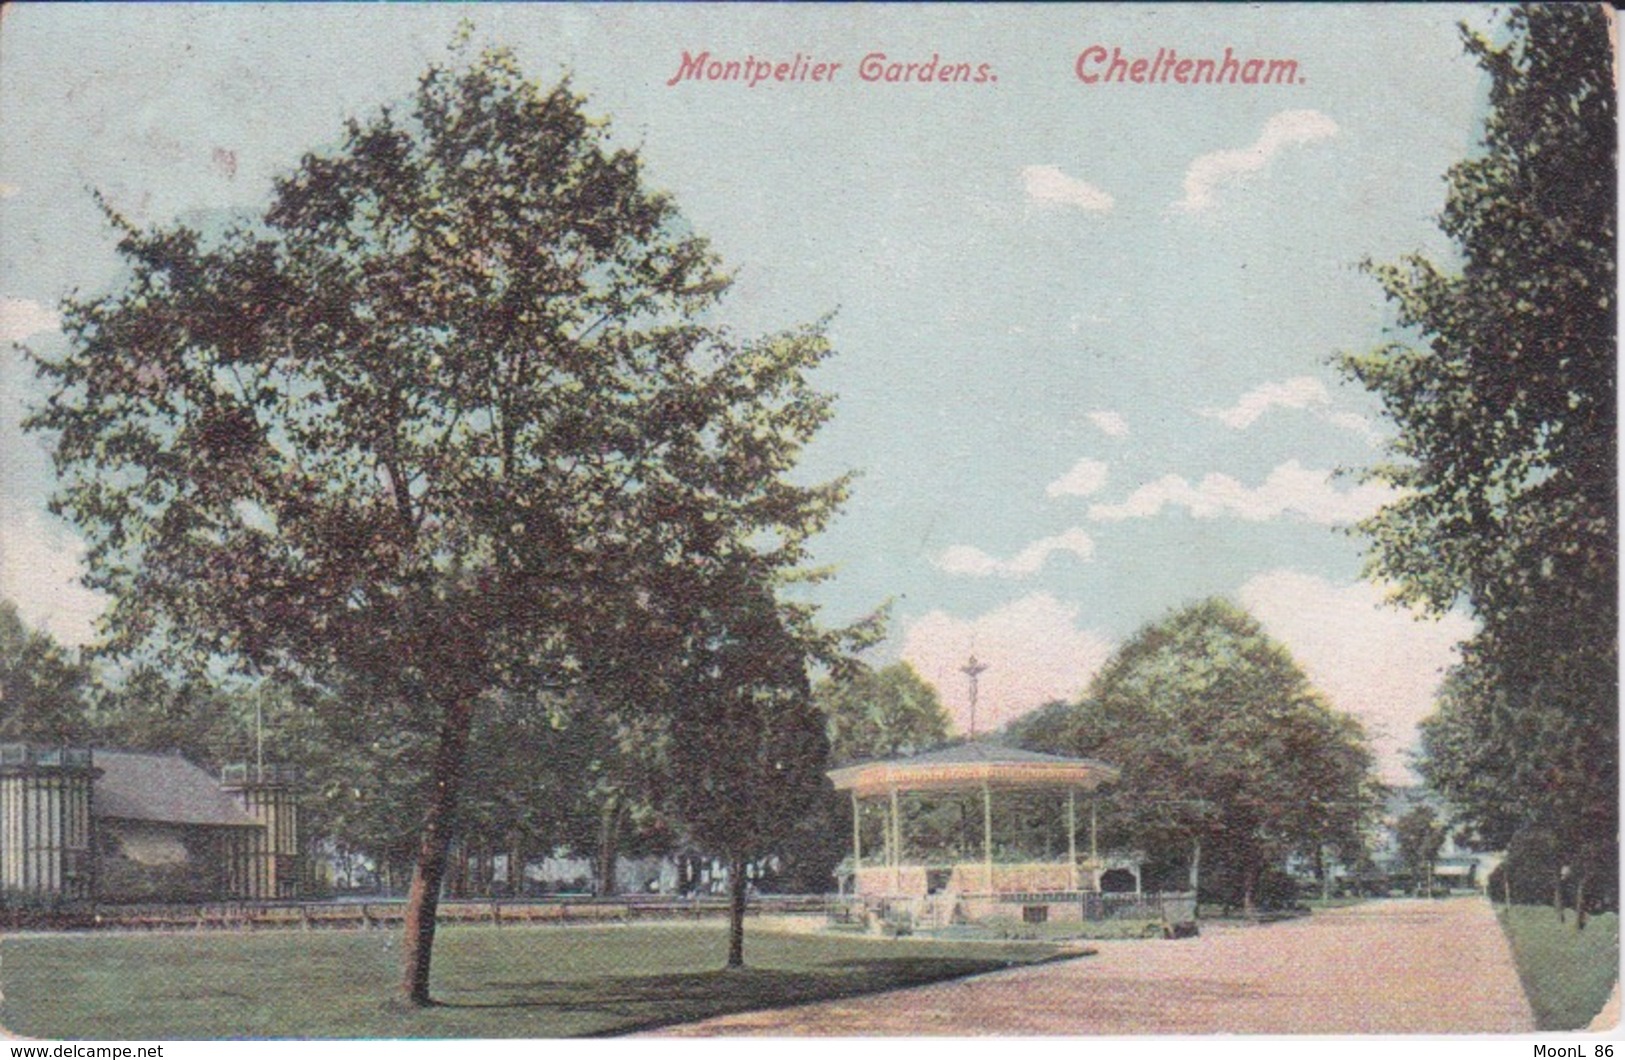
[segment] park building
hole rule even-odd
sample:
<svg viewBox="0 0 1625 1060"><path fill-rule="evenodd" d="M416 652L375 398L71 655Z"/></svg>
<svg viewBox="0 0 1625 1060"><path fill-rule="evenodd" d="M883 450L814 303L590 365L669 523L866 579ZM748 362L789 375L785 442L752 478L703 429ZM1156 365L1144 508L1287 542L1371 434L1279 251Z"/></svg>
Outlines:
<svg viewBox="0 0 1625 1060"><path fill-rule="evenodd" d="M302 872L295 774L288 767L257 764L228 765L218 778L180 755L9 743L0 745L0 894L7 903L52 905L77 901L140 902L286 899L297 896Z"/></svg>

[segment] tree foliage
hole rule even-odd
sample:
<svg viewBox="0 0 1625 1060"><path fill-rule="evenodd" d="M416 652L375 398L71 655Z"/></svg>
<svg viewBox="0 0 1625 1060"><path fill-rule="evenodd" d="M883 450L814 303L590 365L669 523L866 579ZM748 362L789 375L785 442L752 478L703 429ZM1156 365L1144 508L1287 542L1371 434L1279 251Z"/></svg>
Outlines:
<svg viewBox="0 0 1625 1060"><path fill-rule="evenodd" d="M1481 622L1464 665L1426 732L1424 774L1492 842L1505 843L1516 824L1540 821L1565 837L1569 857L1580 863L1614 863L1617 849L1617 686L1616 127L1613 55L1605 12L1596 6L1533 4L1515 7L1495 35L1464 32L1466 46L1490 77L1489 111L1480 150L1451 169L1440 227L1456 246L1460 264L1440 265L1419 256L1373 268L1409 337L1341 360L1345 371L1377 394L1399 430L1390 461L1370 473L1402 490L1400 498L1361 526L1372 543L1370 570L1397 585L1400 596L1442 611L1463 601Z"/></svg>
<svg viewBox="0 0 1625 1060"><path fill-rule="evenodd" d="M1482 658L1475 643L1444 681L1434 713L1421 724L1423 754L1417 764L1430 786L1447 796L1475 846L1485 849L1551 849L1553 858L1538 871L1574 875L1576 893L1608 909L1617 906L1617 731L1605 729L1606 712L1584 709L1586 695L1598 696L1597 686L1543 699L1520 691Z"/></svg>
<svg viewBox="0 0 1625 1060"><path fill-rule="evenodd" d="M29 741L63 744L84 742L89 730L86 708L88 670L75 655L45 632L30 628L22 619L14 602L0 599L0 741Z"/></svg>
<svg viewBox="0 0 1625 1060"><path fill-rule="evenodd" d="M675 822L665 803L670 780L670 718L658 703L626 702L609 689L581 689L557 697L546 722L521 708L491 717L492 754L477 757L490 772L490 790L503 793L501 806L492 806L477 830L507 827L516 834L592 856L595 866L593 875L599 894L614 893L618 859L624 853L670 852L676 841Z"/></svg>
<svg viewBox="0 0 1625 1060"><path fill-rule="evenodd" d="M1363 526L1373 540L1374 570L1394 580L1405 597L1445 610L1463 596L1491 627L1524 620L1530 595L1568 594L1588 616L1613 597L1615 542L1615 139L1611 57L1605 17L1598 7L1530 4L1513 10L1504 43L1469 33L1465 43L1491 77L1490 109L1481 151L1450 170L1448 199L1438 223L1458 248L1462 264L1453 270L1418 255L1372 269L1397 310L1401 327L1426 339L1420 346L1398 341L1343 359L1344 369L1378 395L1401 431L1392 448L1397 460L1372 472L1406 493Z"/></svg>
<svg viewBox="0 0 1625 1060"><path fill-rule="evenodd" d="M274 693L222 688L216 683L168 671L146 663L116 671L108 667L97 667L91 680L88 712L89 740L100 747L179 754L210 770L227 762L253 760L255 751L254 700Z"/></svg>
<svg viewBox="0 0 1625 1060"><path fill-rule="evenodd" d="M109 210L129 275L115 291L63 304L69 352L38 365L55 390L28 425L55 434L60 486L53 505L79 525L88 542L89 582L112 596L110 649L222 660L351 693L336 701L364 713L353 739L397 740L420 796L403 991L411 1003L427 1003L434 914L476 719L500 692L611 684L631 702L653 702L696 595L723 569L752 571L752 585L795 566L845 494L845 480L798 486L785 477L831 407L806 376L830 352L819 325L743 342L708 321L729 281L705 242L689 230L669 198L646 188L637 152L619 147L567 82L548 89L523 79L511 54L499 50L425 73L411 102L350 123L336 148L309 155L276 183L264 214L212 235L181 224L142 230Z"/></svg>
<svg viewBox="0 0 1625 1060"><path fill-rule="evenodd" d="M1283 646L1267 637L1254 619L1228 602L1212 598L1138 630L1099 671L1082 702L1051 704L1012 728L1015 742L1032 749L1101 759L1122 769L1122 778L1103 805L1102 830L1112 845L1139 847L1154 857L1200 858L1201 871L1222 884L1217 897L1250 906L1268 867L1281 865L1291 853L1311 854L1322 845L1335 845L1351 861L1378 794L1364 733L1355 718L1330 709Z"/></svg>
<svg viewBox="0 0 1625 1060"><path fill-rule="evenodd" d="M900 661L881 668L855 667L820 681L813 690L814 701L825 720L832 764L913 755L949 741L951 721L935 688L921 678L909 663ZM853 808L849 799L830 790L802 815L790 839L786 883L800 890L826 891L844 857L850 854ZM911 834L930 830L932 821L910 819Z"/></svg>
<svg viewBox="0 0 1625 1060"><path fill-rule="evenodd" d="M1432 807L1420 803L1407 811L1394 824L1400 859L1430 896L1434 869L1448 831Z"/></svg>
<svg viewBox="0 0 1625 1060"><path fill-rule="evenodd" d="M698 616L689 663L673 684L679 700L673 730L674 795L679 814L700 846L722 855L728 866L730 894L729 968L742 966L747 864L770 854L790 835L797 820L832 792L824 773L829 757L824 715L814 705L807 673L811 653L770 593L753 591L747 583L741 592L726 592Z"/></svg>
<svg viewBox="0 0 1625 1060"><path fill-rule="evenodd" d="M923 680L907 662L898 662L877 670L862 670L845 679L826 679L815 688L815 700L826 716L833 761L843 763L913 754L948 741L950 720L935 688Z"/></svg>

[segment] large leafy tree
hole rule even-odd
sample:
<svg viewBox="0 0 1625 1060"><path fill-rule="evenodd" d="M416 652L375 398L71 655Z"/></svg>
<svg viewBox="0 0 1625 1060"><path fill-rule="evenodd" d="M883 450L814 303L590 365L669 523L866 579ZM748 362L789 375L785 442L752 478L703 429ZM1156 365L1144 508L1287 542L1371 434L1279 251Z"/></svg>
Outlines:
<svg viewBox="0 0 1625 1060"><path fill-rule="evenodd" d="M1454 243L1460 261L1441 265L1418 255L1372 269L1396 308L1405 337L1342 360L1345 371L1378 394L1398 429L1390 460L1370 473L1400 489L1401 496L1361 526L1372 542L1370 570L1396 584L1401 597L1442 611L1463 602L1480 620L1465 673L1448 695L1429 737L1424 771L1470 822L1506 841L1506 821L1540 819L1569 838L1570 857L1580 866L1617 861L1617 762L1616 173L1614 58L1605 11L1590 5L1531 4L1516 6L1493 34L1465 32L1466 46L1490 77L1489 111L1480 150L1451 169L1440 227ZM1519 753L1497 758L1486 750L1516 745Z"/></svg>
<svg viewBox="0 0 1625 1060"><path fill-rule="evenodd" d="M1464 661L1445 678L1433 713L1421 725L1423 753L1418 766L1431 787L1450 797L1453 813L1479 848L1509 850L1509 867L1517 875L1561 881L1572 876L1577 928L1584 928L1590 903L1617 903L1617 748L1617 733L1600 728L1606 719L1599 711L1573 708L1588 690L1575 688L1569 696L1544 700L1524 695L1481 655L1482 644L1469 644ZM1567 889L1560 883L1548 891L1561 918ZM1511 864L1512 858L1543 858L1537 866ZM1597 675L1603 689L1610 678Z"/></svg>
<svg viewBox="0 0 1625 1060"><path fill-rule="evenodd" d="M472 832L490 835L506 832L548 848L564 846L593 857L595 883L600 894L614 893L619 858L623 853L669 851L674 838L667 815L662 812L662 795L669 783L669 718L653 704L621 701L613 689L582 689L554 698L552 709L542 716L517 704L489 716L483 742L486 750L475 757L489 781L483 786L496 794L473 820Z"/></svg>
<svg viewBox="0 0 1625 1060"><path fill-rule="evenodd" d="M336 854L368 863L392 892L408 882L413 872L429 791L423 781L433 766L435 732L424 728L419 713L401 700L372 694L363 681L340 678L316 689L302 684L297 695L308 703L290 718L282 711L273 716L266 753L282 763L298 763L301 771L302 820L305 833L330 841ZM500 797L484 788L484 777L471 767L463 772L464 794L458 803ZM478 738L492 702L483 700L470 743L469 762L479 762L487 744Z"/></svg>
<svg viewBox="0 0 1625 1060"><path fill-rule="evenodd" d="M731 587L727 578L717 583L723 591L695 612L686 667L672 678L677 704L673 726L674 804L692 836L703 848L721 853L728 867L730 922L727 967L742 967L748 864L771 855L790 836L798 819L832 794L825 772L829 757L824 715L814 705L807 671L810 660L827 655L829 646L752 579Z"/></svg>
<svg viewBox="0 0 1625 1060"><path fill-rule="evenodd" d="M907 662L898 662L877 670L863 669L844 679L826 679L815 688L815 700L827 718L832 757L837 763L913 754L948 741L950 720L935 688L923 680Z"/></svg>
<svg viewBox="0 0 1625 1060"><path fill-rule="evenodd" d="M1413 875L1418 887L1431 897L1433 884L1433 872L1448 832L1431 806L1419 804L1412 807L1394 823L1400 858Z"/></svg>
<svg viewBox="0 0 1625 1060"><path fill-rule="evenodd" d="M85 741L89 731L86 697L89 672L75 654L45 632L31 628L22 619L14 602L0 599L0 740L38 741L52 743L72 743Z"/></svg>
<svg viewBox="0 0 1625 1060"><path fill-rule="evenodd" d="M178 753L209 769L230 761L252 759L255 746L255 700L270 693L253 690L220 688L217 683L139 663L116 672L104 667L90 687L89 718L93 743L110 748Z"/></svg>
<svg viewBox="0 0 1625 1060"><path fill-rule="evenodd" d="M401 760L421 765L402 987L407 1003L428 1004L435 914L475 719L500 691L612 682L633 702L680 639L665 633L716 568L746 554L761 572L792 567L844 494L845 481L795 486L785 476L831 406L806 380L829 350L819 326L743 343L709 322L728 279L669 199L646 188L637 152L618 147L566 82L547 88L523 79L510 53L490 50L467 62L429 69L409 103L349 123L337 147L309 155L276 184L264 215L211 235L181 224L142 230L109 210L129 276L111 293L64 303L69 352L39 365L55 391L29 426L56 434L57 509L74 519L89 540L89 582L112 595L109 648L226 659L241 668L365 691L339 700L418 744Z"/></svg>
<svg viewBox="0 0 1625 1060"><path fill-rule="evenodd" d="M1103 826L1110 841L1142 847L1155 858L1187 860L1193 886L1202 884L1199 872L1223 884L1219 897L1252 907L1265 872L1293 853L1313 856L1324 844L1338 847L1347 861L1360 849L1360 833L1375 809L1378 792L1363 731L1356 720L1329 707L1284 647L1270 639L1250 616L1226 601L1210 598L1139 630L1107 661L1080 702L1051 704L1011 728L1012 740L1031 749L1099 758L1121 768L1123 777L1104 806Z"/></svg>
<svg viewBox="0 0 1625 1060"><path fill-rule="evenodd" d="M831 760L836 764L913 755L949 741L951 721L935 688L921 678L908 662L897 662L881 668L854 667L848 672L827 677L814 687L814 701L825 717ZM831 791L811 807L800 820L793 845L793 884L801 889L826 890L837 867L849 852L853 810L850 800ZM911 828L930 828L931 820L911 822Z"/></svg>

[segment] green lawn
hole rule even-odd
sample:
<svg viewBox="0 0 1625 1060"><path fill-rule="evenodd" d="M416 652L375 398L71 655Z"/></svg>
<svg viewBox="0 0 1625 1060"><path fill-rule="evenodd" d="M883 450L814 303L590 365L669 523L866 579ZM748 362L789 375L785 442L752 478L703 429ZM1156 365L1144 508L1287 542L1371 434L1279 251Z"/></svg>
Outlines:
<svg viewBox="0 0 1625 1060"><path fill-rule="evenodd" d="M402 1013L387 1004L396 982L400 937L397 931L226 933L7 937L0 944L0 1023L17 1034L44 1038L109 1039L556 1037L619 1033L727 1013L863 993L966 975L1054 957L1058 947L1031 942L969 943L747 932L745 970L724 972L725 937L722 925L636 925L596 927L442 927L437 937L433 987L440 1006Z"/></svg>
<svg viewBox="0 0 1625 1060"><path fill-rule="evenodd" d="M1583 932L1575 932L1572 911L1561 924L1550 906L1499 907L1500 920L1512 946L1522 984L1532 1005L1539 1030L1564 1031L1584 1028L1603 1006L1619 973L1619 915L1607 914L1593 917Z"/></svg>

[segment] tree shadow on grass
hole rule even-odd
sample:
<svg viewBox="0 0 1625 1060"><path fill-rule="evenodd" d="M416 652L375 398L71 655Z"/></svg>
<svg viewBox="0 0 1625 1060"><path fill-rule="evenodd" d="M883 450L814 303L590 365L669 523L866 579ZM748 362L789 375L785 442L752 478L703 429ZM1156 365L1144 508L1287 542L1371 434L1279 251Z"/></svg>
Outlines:
<svg viewBox="0 0 1625 1060"><path fill-rule="evenodd" d="M450 1009L532 1009L601 1017L608 1025L579 1036L601 1037L631 1034L735 1013L790 1007L943 981L1041 962L987 958L876 957L823 962L807 968L750 967L667 974L574 979L543 979L524 982L489 982L474 990L454 991L438 1000L438 1006ZM484 1000L477 995L506 994L502 999Z"/></svg>

